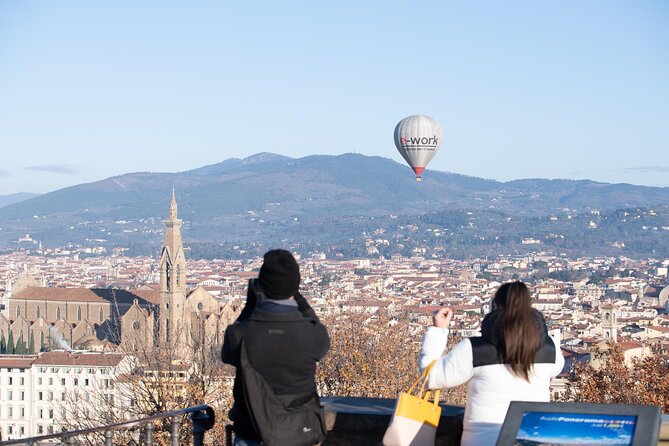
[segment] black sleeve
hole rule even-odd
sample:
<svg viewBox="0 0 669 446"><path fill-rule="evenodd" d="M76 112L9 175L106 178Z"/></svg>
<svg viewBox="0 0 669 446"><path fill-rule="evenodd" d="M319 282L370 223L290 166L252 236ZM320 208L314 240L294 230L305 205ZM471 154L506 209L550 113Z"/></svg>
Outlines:
<svg viewBox="0 0 669 446"><path fill-rule="evenodd" d="M238 367L240 362L239 351L239 347L241 340L239 322L235 322L234 324L229 325L225 332L221 356L223 362Z"/></svg>
<svg viewBox="0 0 669 446"><path fill-rule="evenodd" d="M298 309L302 314L306 318L312 318L318 321L318 316L317 318L315 311L311 307L307 301L298 291L294 297L294 299L298 305Z"/></svg>
<svg viewBox="0 0 669 446"><path fill-rule="evenodd" d="M315 334L316 342L316 357L319 362L330 349L330 338L326 327L321 323L317 321L316 328L316 336Z"/></svg>
<svg viewBox="0 0 669 446"><path fill-rule="evenodd" d="M249 279L247 290L247 297L244 308L242 310L236 321L238 322L243 321L249 318L255 309L257 302L257 298L253 284L253 279Z"/></svg>

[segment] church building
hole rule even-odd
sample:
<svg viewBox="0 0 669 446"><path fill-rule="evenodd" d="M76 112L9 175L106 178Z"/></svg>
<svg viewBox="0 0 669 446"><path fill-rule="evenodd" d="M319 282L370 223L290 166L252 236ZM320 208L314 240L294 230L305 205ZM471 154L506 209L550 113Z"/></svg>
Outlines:
<svg viewBox="0 0 669 446"><path fill-rule="evenodd" d="M166 232L160 258L160 290L148 288L131 290L115 289L63 288L41 286L26 272L13 288L5 315L0 314L0 339L32 347L33 352L42 349L83 349L103 351L120 350L128 352L155 347L159 343L172 349L184 358L199 343L210 345L220 345L226 326L236 318L237 309L221 304L203 288L188 289L186 283L186 259L180 230L182 222L177 216L177 205L173 191L167 217L164 221Z"/></svg>

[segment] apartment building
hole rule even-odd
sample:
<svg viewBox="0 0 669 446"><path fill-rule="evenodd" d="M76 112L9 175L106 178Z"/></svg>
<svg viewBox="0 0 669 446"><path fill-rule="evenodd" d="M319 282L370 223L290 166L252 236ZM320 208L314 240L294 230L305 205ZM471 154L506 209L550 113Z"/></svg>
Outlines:
<svg viewBox="0 0 669 446"><path fill-rule="evenodd" d="M26 356L10 355L0 355L0 441L54 433L64 429L68 425L66 421L76 407L77 414L97 411L106 404L115 410L122 410L126 401L114 401L116 377L132 372L134 365L134 358L123 354L111 353L55 351Z"/></svg>

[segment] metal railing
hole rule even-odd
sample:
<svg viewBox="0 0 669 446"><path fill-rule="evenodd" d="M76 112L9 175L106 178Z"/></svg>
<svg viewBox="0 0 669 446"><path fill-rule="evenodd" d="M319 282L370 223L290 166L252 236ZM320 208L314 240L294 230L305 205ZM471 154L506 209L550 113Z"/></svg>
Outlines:
<svg viewBox="0 0 669 446"><path fill-rule="evenodd" d="M213 427L215 420L215 411L210 405L201 405L163 413L131 421L107 425L94 428L68 431L40 436L13 440L1 441L0 446L18 445L37 446L44 444L53 444L46 441L51 440L60 440L63 446L74 446L78 444L77 437L93 434L103 433L105 446L112 446L115 431L123 430L125 431L137 428L142 428L143 439L142 444L146 446L153 446L154 421L170 418L171 422L170 437L172 446L179 446L179 434L181 426L181 416L188 414L193 424L192 434L193 438L193 446L203 446L205 432Z"/></svg>

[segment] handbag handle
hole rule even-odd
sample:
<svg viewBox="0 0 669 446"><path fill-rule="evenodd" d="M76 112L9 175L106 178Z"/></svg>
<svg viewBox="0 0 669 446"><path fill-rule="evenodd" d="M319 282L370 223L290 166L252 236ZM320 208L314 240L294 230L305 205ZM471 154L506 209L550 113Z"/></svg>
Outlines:
<svg viewBox="0 0 669 446"><path fill-rule="evenodd" d="M419 391L417 395L424 400L429 401L431 395L433 395L433 404L438 405L441 389L437 389L433 391L427 389L428 376L436 362L434 359L423 371L419 377L412 385L409 389L407 393L413 394L415 389L420 385Z"/></svg>

